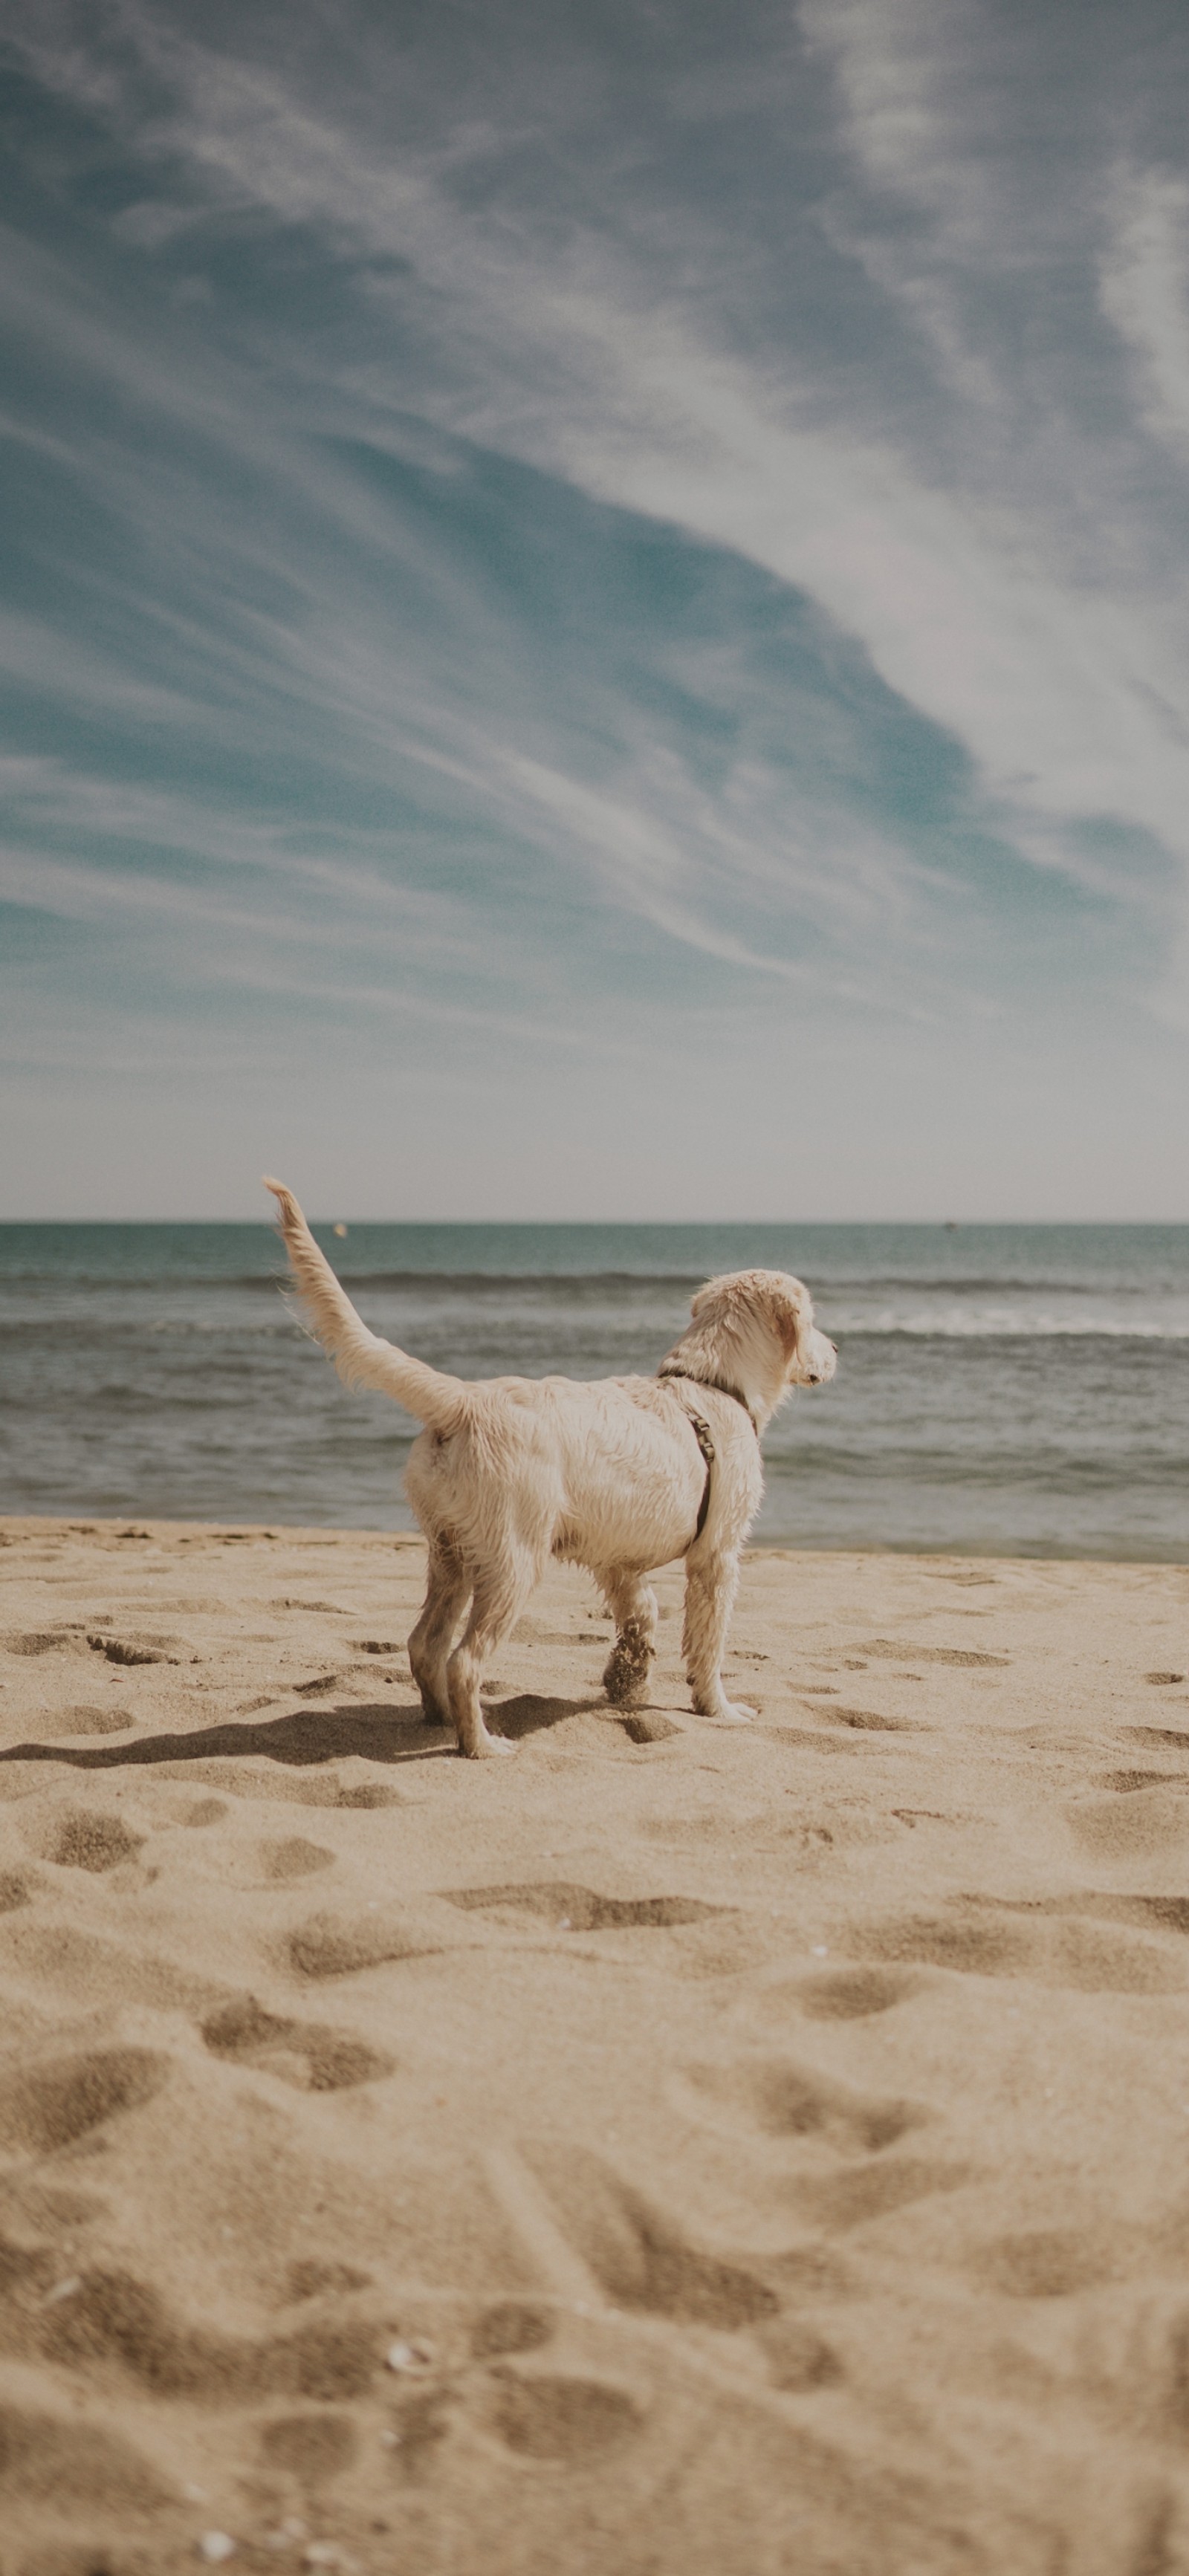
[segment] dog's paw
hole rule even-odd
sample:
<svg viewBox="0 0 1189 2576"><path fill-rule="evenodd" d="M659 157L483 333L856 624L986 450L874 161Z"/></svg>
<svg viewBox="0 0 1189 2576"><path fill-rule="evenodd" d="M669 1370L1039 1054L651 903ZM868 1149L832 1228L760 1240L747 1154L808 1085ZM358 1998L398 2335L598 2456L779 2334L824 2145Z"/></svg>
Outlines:
<svg viewBox="0 0 1189 2576"><path fill-rule="evenodd" d="M502 1736L494 1736L484 1731L466 1744L460 1744L459 1750L467 1759L488 1759L513 1754L516 1749L514 1741Z"/></svg>
<svg viewBox="0 0 1189 2576"><path fill-rule="evenodd" d="M691 1696L694 1713L711 1721L726 1724L746 1724L756 1719L759 1712L747 1703L731 1703L721 1691L715 1698L700 1698L696 1693Z"/></svg>

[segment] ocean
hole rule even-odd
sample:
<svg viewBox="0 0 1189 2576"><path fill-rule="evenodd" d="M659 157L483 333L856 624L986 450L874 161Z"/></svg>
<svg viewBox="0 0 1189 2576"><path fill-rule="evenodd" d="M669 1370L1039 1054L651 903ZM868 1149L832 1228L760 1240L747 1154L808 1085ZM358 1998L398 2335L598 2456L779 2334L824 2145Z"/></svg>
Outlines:
<svg viewBox="0 0 1189 2576"><path fill-rule="evenodd" d="M792 1269L811 1286L820 1325L839 1343L839 1375L829 1388L798 1393L765 1435L767 1492L755 1540L789 1546L1189 1561L1189 1226L351 1224L345 1238L315 1229L369 1326L452 1373L596 1376L651 1371L681 1329L693 1289L711 1272L756 1266ZM349 1395L283 1304L280 1246L262 1224L10 1224L0 1227L0 1508L7 1512L402 1529L412 1525L401 1478L415 1426L385 1398Z"/></svg>

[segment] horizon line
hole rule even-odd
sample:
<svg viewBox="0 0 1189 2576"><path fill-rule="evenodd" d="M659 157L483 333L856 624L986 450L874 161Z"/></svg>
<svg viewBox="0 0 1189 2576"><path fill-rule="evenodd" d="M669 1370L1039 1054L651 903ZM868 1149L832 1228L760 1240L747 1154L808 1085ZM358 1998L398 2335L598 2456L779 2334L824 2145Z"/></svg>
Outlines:
<svg viewBox="0 0 1189 2576"><path fill-rule="evenodd" d="M308 1216L309 1224L332 1232L337 1225L362 1228L379 1226L438 1227L608 1228L683 1229L785 1227L863 1227L914 1226L941 1231L961 1231L981 1227L1159 1228L1189 1230L1189 1215L1129 1217L1085 1216L983 1216L947 1217L910 1215L826 1217L797 1215L664 1217L454 1216L405 1216ZM277 1232L270 1216L217 1216L113 1215L81 1217L43 1214L35 1216L0 1216L0 1228L34 1226L231 1226Z"/></svg>

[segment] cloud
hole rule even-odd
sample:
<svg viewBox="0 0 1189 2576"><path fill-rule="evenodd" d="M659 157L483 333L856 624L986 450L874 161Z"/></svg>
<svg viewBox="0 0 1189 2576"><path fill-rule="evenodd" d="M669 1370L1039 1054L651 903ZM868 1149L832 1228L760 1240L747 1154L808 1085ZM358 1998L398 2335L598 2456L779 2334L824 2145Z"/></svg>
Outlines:
<svg viewBox="0 0 1189 2576"><path fill-rule="evenodd" d="M649 922L671 945L826 999L874 992L910 1011L914 906L918 977L934 934L920 920L951 834L979 809L959 779L921 806L929 769L955 770L948 744L909 718L864 662L801 597L645 518L591 507L568 485L388 420L386 442L304 435L265 410L239 439L234 369L226 358L208 376L199 442L154 448L144 466L99 440L76 463L97 504L134 535L138 570L104 578L102 639L63 637L61 616L23 619L10 638L9 667L27 697L67 696L92 729L119 721L112 760L153 761L171 724L189 768L186 793L78 775L73 830L99 841L120 832L174 864L182 854L273 864L300 894L302 853L342 880L359 846L415 876L469 837L474 850L459 904L517 914L519 935L547 954L559 863L567 865L578 902L598 898ZM878 813L880 763L902 764L910 749L918 781L916 837L927 823L933 846L912 852L906 820ZM908 936L901 989L840 948L895 925ZM44 337L81 372L72 298L43 293ZM89 318L87 344L105 381L121 375L121 329L101 306ZM359 802L388 799L389 827L359 824ZM93 624L95 575L89 567L74 626ZM41 818L66 828L61 779ZM229 763L242 773L241 802L224 809ZM172 368L171 401L183 403L183 364ZM74 566L62 566L63 597L78 583Z"/></svg>
<svg viewBox="0 0 1189 2576"><path fill-rule="evenodd" d="M1138 359L1141 415L1153 434L1182 459L1189 447L1189 182L1166 172L1122 170L1117 177L1110 239L1101 263L1101 288L1104 311Z"/></svg>
<svg viewBox="0 0 1189 2576"><path fill-rule="evenodd" d="M390 1034L400 1014L460 1045L552 1048L639 1062L642 1012L678 1061L767 1032L905 1029L939 1067L960 1028L1125 1027L1137 1002L1163 1027L1188 1014L1189 755L1181 470L1189 413L1185 176L1151 84L1103 12L1078 31L983 0L827 0L623 19L502 1L480 22L306 6L226 26L167 0L80 11L46 0L9 29L25 84L23 196L9 201L0 300L10 333L3 665L15 712L9 893L45 993L126 1013L166 982L197 1027L300 1003Z"/></svg>
<svg viewBox="0 0 1189 2576"><path fill-rule="evenodd" d="M146 251L152 252L175 240L201 218L201 211L158 199L144 199L122 208L112 219L111 232L116 239Z"/></svg>
<svg viewBox="0 0 1189 2576"><path fill-rule="evenodd" d="M1024 839L1031 815L1115 814L1189 855L1186 748L1165 710L1185 672L1185 640L1171 603L1148 596L1117 556L1128 532L1114 528L1096 566L1072 529L1013 487L972 492L959 471L940 479L909 442L873 434L869 398L852 405L850 422L813 420L821 395L790 347L756 365L738 358L713 290L676 295L655 255L657 229L598 196L594 220L554 227L548 206L466 201L477 165L500 164L490 131L449 131L395 156L349 121L355 98L317 107L275 72L160 32L138 19L144 57L174 84L175 112L156 126L157 141L230 197L369 253L401 254L409 269L371 284L399 322L410 271L435 315L419 357L419 401L443 425L569 477L611 503L674 520L701 538L735 548L812 595L865 646L886 683L965 744L991 795L1019 805ZM994 355L966 340L934 272L941 257L978 277L1023 261L1030 210L1018 202L1010 137L993 149L979 75L999 98L1019 48L998 61L986 12L916 0L886 10L866 0L807 0L800 19L810 44L834 59L843 105L840 141L866 182L909 202L928 226L932 280L920 275L921 243L904 247L896 293L933 318L928 331L959 391L985 401ZM1160 344L1165 403L1177 366L1165 269ZM705 246L712 218L695 221L711 280L726 264ZM382 365L363 381L376 401L396 388ZM1031 243L1030 275L1044 253Z"/></svg>

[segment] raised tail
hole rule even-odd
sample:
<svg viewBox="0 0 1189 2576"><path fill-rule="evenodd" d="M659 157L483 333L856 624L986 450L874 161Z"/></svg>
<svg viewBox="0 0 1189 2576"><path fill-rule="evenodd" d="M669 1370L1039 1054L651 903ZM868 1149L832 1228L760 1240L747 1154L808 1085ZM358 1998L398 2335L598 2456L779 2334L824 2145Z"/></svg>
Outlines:
<svg viewBox="0 0 1189 2576"><path fill-rule="evenodd" d="M287 1249L294 1290L303 1317L349 1387L374 1389L392 1396L420 1423L444 1430L454 1427L465 1408L466 1392L463 1382L438 1372L371 1332L362 1322L311 1233L297 1200L281 1182L265 1176L264 1184L277 1199L280 1230Z"/></svg>

